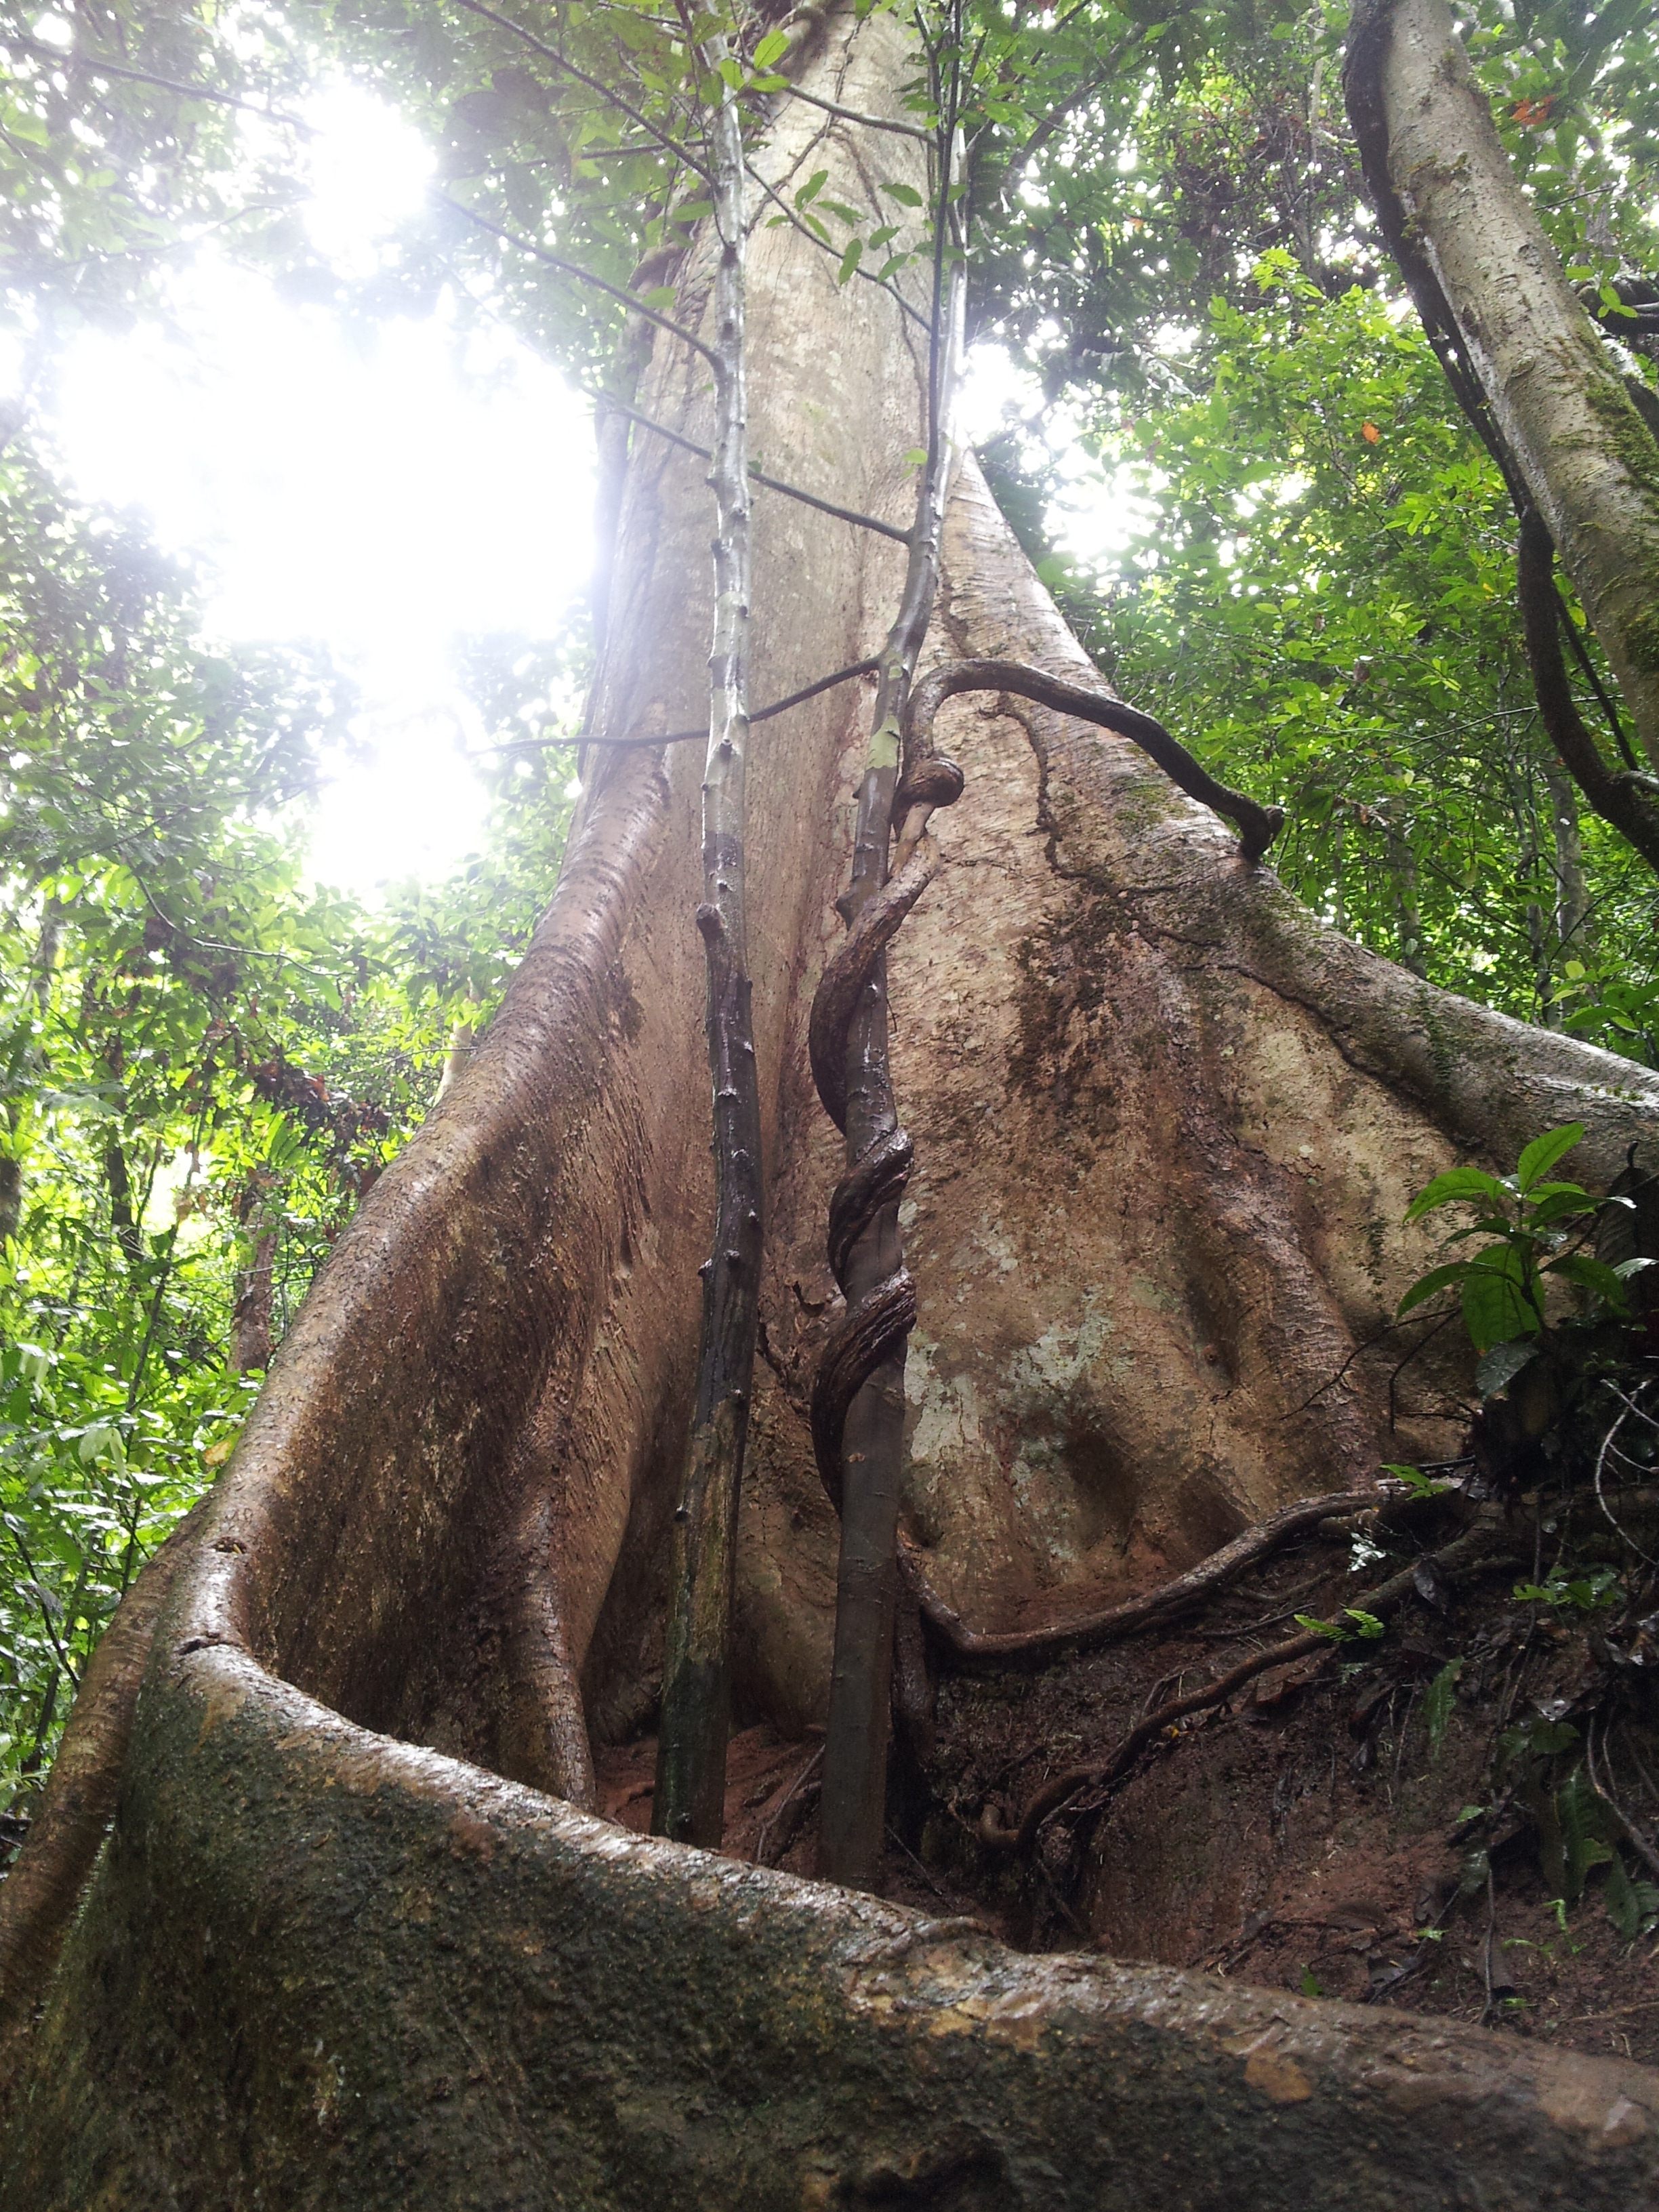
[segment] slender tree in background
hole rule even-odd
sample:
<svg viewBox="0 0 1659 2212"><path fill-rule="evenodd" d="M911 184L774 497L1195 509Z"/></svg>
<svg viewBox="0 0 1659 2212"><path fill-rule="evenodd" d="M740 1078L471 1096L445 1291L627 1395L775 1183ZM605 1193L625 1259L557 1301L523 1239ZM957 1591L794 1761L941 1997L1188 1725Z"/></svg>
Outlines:
<svg viewBox="0 0 1659 2212"><path fill-rule="evenodd" d="M659 1697L671 1531L698 1428L699 1273L718 1203L698 1015L714 1008L702 839L720 798L674 737L699 708L711 633L709 453L726 526L746 503L728 355L709 388L732 293L707 184L733 204L732 95L750 112L747 338L755 696L743 789L743 877L767 1222L729 1661L737 1696L793 1732L855 1705L823 1810L836 1870L871 1880L897 1506L911 1602L964 1637L1044 1636L1312 1495L1364 1492L1381 1460L1439 1455L1468 1377L1444 1346L1401 1403L1385 1333L1428 1248L1406 1204L1434 1172L1473 1156L1503 1166L1570 1101L1603 1183L1650 1134L1659 1089L1645 1067L1452 996L1333 930L1261 864L1285 793L1231 793L1151 719L1109 699L968 458L948 450L951 277L986 224L1007 325L1101 360L1109 289L1175 284L1156 210L1064 236L1077 144L1212 52L1203 25L825 11L788 27L596 7L548 21L470 3L450 15L331 20L331 33L447 134L439 229L411 242L409 276L498 254L503 295L578 366L629 436L582 794L554 899L469 1064L339 1237L204 1515L140 1581L64 1739L58 1788L3 1893L9 2199L162 2201L180 2179L212 2201L703 2203L1302 2202L1316 2156L1354 2205L1532 2200L1544 2182L1611 2208L1652 2191L1652 2077L1334 2007L1290 2020L1283 1999L1158 1971L1018 1957L968 1931L602 1826L564 1805L587 1741L628 1735ZM894 1485L900 1366L915 1419ZM1291 226L1321 256L1316 180ZM1261 254L1218 288L1237 316ZM1386 929L1406 927L1397 840ZM1077 309L1045 336L1049 283Z"/></svg>
<svg viewBox="0 0 1659 2212"><path fill-rule="evenodd" d="M706 1261L697 1382L684 1489L676 1517L653 1824L657 1832L713 1848L722 1838L731 1690L729 1651L739 1498L755 1352L763 1234L759 1085L752 1031L745 906L744 770L750 738L747 686L751 580L744 290L747 224L743 128L734 87L721 77L710 134L717 261L712 358L716 416L712 475L716 508L709 735L703 789L703 896L696 915L708 962L707 1029L715 1151L716 1215L712 1249ZM729 54L724 36L705 43L701 58L714 72Z"/></svg>

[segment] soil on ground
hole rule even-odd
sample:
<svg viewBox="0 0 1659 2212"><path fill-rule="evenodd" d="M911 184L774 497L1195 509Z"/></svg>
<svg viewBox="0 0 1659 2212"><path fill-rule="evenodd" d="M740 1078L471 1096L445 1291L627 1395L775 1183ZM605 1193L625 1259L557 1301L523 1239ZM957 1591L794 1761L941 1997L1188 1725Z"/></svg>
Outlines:
<svg viewBox="0 0 1659 2212"><path fill-rule="evenodd" d="M933 1915L964 1915L1029 1951L1088 1950L1198 1969L1252 1984L1482 2022L1493 2032L1659 2063L1659 1620L1651 1576L1626 1545L1548 1521L1546 1507L1516 1500L1495 1553L1476 1577L1452 1589L1431 1571L1380 1635L1364 1636L1344 1609L1413 1556L1429 1558L1455 1522L1432 1513L1380 1541L1334 1531L1285 1550L1180 1626L1042 1664L967 1668L934 1641L935 1741L923 1760L896 1730L884 1892ZM743 1729L730 1747L725 1851L809 1876L816 1872L817 1741L790 1741L763 1723ZM1008 1827L1050 1777L1108 1755L1144 1715L1297 1632L1297 1615L1351 1624L1352 1637L1258 1675L1224 1705L1175 1723L1110 1787L1081 1788L1045 1822L1028 1855L987 1847L981 1822ZM647 1737L599 1753L600 1811L630 1828L648 1829L656 1741ZM1549 1583L1552 1551L1568 1561L1579 1597L1522 1601L1516 1589Z"/></svg>

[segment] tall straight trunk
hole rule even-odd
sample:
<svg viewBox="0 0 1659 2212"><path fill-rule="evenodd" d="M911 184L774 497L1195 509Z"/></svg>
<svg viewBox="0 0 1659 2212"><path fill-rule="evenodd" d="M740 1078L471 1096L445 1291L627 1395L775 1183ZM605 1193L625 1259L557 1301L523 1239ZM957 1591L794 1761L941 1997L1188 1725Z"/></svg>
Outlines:
<svg viewBox="0 0 1659 2212"><path fill-rule="evenodd" d="M1540 769L1550 796L1554 847L1555 901L1554 923L1557 943L1562 957L1583 960L1589 949L1590 902L1584 866L1577 796L1572 781L1558 760L1547 750Z"/></svg>
<svg viewBox="0 0 1659 2212"><path fill-rule="evenodd" d="M1358 0L1349 40L1348 90L1373 189L1393 193L1401 221L1384 220L1397 251L1424 256L1455 322L1455 337L1602 642L1650 761L1659 768L1659 447L1638 411L1516 178L1456 33L1447 0Z"/></svg>
<svg viewBox="0 0 1659 2212"><path fill-rule="evenodd" d="M529 1697L615 1741L649 1717L665 1608L664 1559L684 1461L710 1214L697 762L681 748L595 755L557 890L498 1015L428 1126L369 1192L294 1322L161 1617L135 1711L129 1656L82 1721L88 1753L0 1894L1 2014L17 2039L4 2078L3 2204L610 2207L954 2203L1299 2209L1316 2173L1352 2212L1421 2212L1463 2199L1514 2212L1559 2191L1590 2212L1622 2212L1659 2192L1659 2086L1648 2070L1383 2013L1100 1960L1020 1957L972 1930L609 1825L546 1794L516 1715ZM902 1509L931 1585L983 1626L1165 1576L1291 1497L1368 1480L1378 1460L1443 1456L1428 1415L1389 1431L1389 1352L1366 1349L1429 1248L1401 1223L1408 1194L1459 1158L1502 1164L1571 1102L1587 1175L1609 1180L1659 1126L1659 1079L1441 993L1324 928L1130 744L1053 709L991 697L950 704L939 739L966 772L934 887L892 947L890 1066L918 1162L905 1205L919 1314L908 1364ZM757 728L748 764L749 927L769 1231L738 1550L735 1664L744 1699L789 1727L822 1721L828 1699L837 1533L814 1467L806 1377L841 1306L823 1251L826 1202L846 1161L809 1081L811 988L836 945L867 740L866 702L846 689ZM926 367L915 319L786 225L755 232L750 274L752 441L769 470L902 526ZM703 469L670 447L635 442L593 731L679 728L699 712L711 620ZM756 696L773 699L867 656L887 630L904 565L888 540L770 494L756 495ZM937 645L1099 687L968 463L946 512ZM805 63L807 87L855 112L893 116L915 64L891 15L827 17ZM845 198L902 175L909 143L787 104L759 166L784 189L828 166ZM707 369L659 342L641 406L708 446ZM507 1627L527 1528L538 1535L539 1643ZM715 273L705 246L680 281L681 315L699 330Z"/></svg>
<svg viewBox="0 0 1659 2212"><path fill-rule="evenodd" d="M750 1413L763 1236L759 1082L753 1038L746 923L745 768L750 739L747 692L751 577L746 413L744 270L747 221L743 131L736 95L724 84L711 137L716 179L714 218L717 243L713 345L716 416L712 482L716 511L708 746L702 790L702 898L696 915L707 959L706 1036L712 1085L716 1202L713 1248L703 1267L702 1315L690 1442L672 1553L670 1605L653 1825L655 1832L712 1848L721 1842L731 1690L731 1620L742 1471ZM715 38L703 50L711 72L726 58L726 40Z"/></svg>

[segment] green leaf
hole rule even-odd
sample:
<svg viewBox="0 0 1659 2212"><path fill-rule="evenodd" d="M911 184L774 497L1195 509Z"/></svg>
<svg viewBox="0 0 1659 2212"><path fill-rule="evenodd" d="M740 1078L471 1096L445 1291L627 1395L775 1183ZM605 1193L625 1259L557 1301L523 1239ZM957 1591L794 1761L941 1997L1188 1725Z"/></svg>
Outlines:
<svg viewBox="0 0 1659 2212"><path fill-rule="evenodd" d="M1468 1263L1462 1287L1462 1310L1466 1327L1477 1350L1483 1353L1499 1342L1538 1334L1543 1319L1527 1291L1525 1267L1522 1255L1513 1245L1491 1245Z"/></svg>
<svg viewBox="0 0 1659 2212"><path fill-rule="evenodd" d="M1484 1397L1492 1397L1501 1391L1537 1356L1538 1346L1529 1342L1508 1340L1494 1343L1481 1355L1475 1370L1475 1385Z"/></svg>
<svg viewBox="0 0 1659 2212"><path fill-rule="evenodd" d="M1541 1228L1559 1220L1595 1211L1601 1203L1570 1185L1547 1185L1540 1188L1548 1195L1536 1196L1528 1200L1528 1225L1534 1228Z"/></svg>
<svg viewBox="0 0 1659 2212"><path fill-rule="evenodd" d="M907 183L883 180L878 188L902 205L910 208L919 208L924 204L922 193Z"/></svg>
<svg viewBox="0 0 1659 2212"><path fill-rule="evenodd" d="M790 41L787 33L780 29L774 29L767 33L756 46L752 58L752 65L757 71L768 69L787 52Z"/></svg>
<svg viewBox="0 0 1659 2212"><path fill-rule="evenodd" d="M829 172L827 168L817 170L794 195L794 203L798 210L805 210L823 189L828 180Z"/></svg>
<svg viewBox="0 0 1659 2212"><path fill-rule="evenodd" d="M1546 1263L1544 1272L1565 1279L1601 1298L1616 1311L1624 1312L1627 1304L1620 1276L1610 1267L1585 1254L1567 1254Z"/></svg>
<svg viewBox="0 0 1659 2212"><path fill-rule="evenodd" d="M1405 1218L1407 1223L1414 1222L1430 1212L1455 1202L1488 1200L1501 1205L1510 1194L1504 1184L1494 1176L1471 1166L1449 1170L1437 1176L1410 1202Z"/></svg>
<svg viewBox="0 0 1659 2212"><path fill-rule="evenodd" d="M1339 1623L1297 1613L1294 1616L1297 1625L1307 1631L1336 1642L1349 1640L1351 1632Z"/></svg>
<svg viewBox="0 0 1659 2212"><path fill-rule="evenodd" d="M849 240L842 255L837 272L837 284L843 287L848 283L858 268L864 249L864 242L861 237L855 236Z"/></svg>
<svg viewBox="0 0 1659 2212"><path fill-rule="evenodd" d="M1585 1124L1576 1121L1546 1133L1526 1146L1517 1164L1516 1178L1522 1193L1528 1193L1567 1152L1575 1147L1585 1135Z"/></svg>
<svg viewBox="0 0 1659 2212"><path fill-rule="evenodd" d="M1427 1496L1437 1494L1448 1488L1446 1483L1432 1480L1416 1466L1400 1463L1382 1463L1381 1472L1392 1477L1405 1486L1415 1496Z"/></svg>
<svg viewBox="0 0 1659 2212"><path fill-rule="evenodd" d="M1396 1310L1396 1318L1401 1318L1434 1295L1462 1281L1471 1263L1465 1260L1444 1264L1420 1278L1410 1286L1402 1297Z"/></svg>

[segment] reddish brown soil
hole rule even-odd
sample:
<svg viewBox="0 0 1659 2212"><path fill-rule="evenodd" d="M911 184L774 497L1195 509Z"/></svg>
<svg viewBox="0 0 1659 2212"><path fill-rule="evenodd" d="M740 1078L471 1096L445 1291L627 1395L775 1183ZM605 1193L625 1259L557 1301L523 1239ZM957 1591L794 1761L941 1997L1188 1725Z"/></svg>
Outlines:
<svg viewBox="0 0 1659 2212"><path fill-rule="evenodd" d="M1184 1723L1109 1793L1085 1791L1045 1826L1031 1859L990 1852L976 1832L987 1808L1010 1823L1048 1776L1109 1750L1142 1713L1285 1636L1297 1611L1328 1618L1361 1587L1340 1546L1314 1541L1280 1559L1187 1626L1037 1668L956 1672L939 1656L938 1747L926 1770L896 1754L884 1886L888 1895L935 1914L969 1914L1022 1948L1106 1950L1265 1984L1480 2021L1498 2032L1659 2063L1659 1927L1627 1943L1607 1917L1601 1869L1572 1906L1557 1905L1543 1882L1535 1829L1513 1814L1493 1831L1491 1874L1458 1889L1470 1861L1462 1809L1489 1794L1488 1760L1498 1731L1547 1705L1593 1698L1605 1681L1593 1619L1565 1628L1510 1595L1532 1559L1508 1559L1440 1610L1413 1602L1378 1641L1351 1644L1257 1678L1227 1709ZM729 1765L726 1850L810 1875L815 1871L815 1749L757 1725L734 1737ZM629 1827L648 1827L654 1739L600 1753L601 1809ZM1654 1773L1659 1692L1625 1675L1624 1727ZM1426 1689L1447 1659L1466 1662L1440 1744L1431 1751L1424 1713ZM1618 1762L1622 1804L1653 1836L1659 1814L1626 1753ZM1648 1871L1626 1850L1632 1876Z"/></svg>

